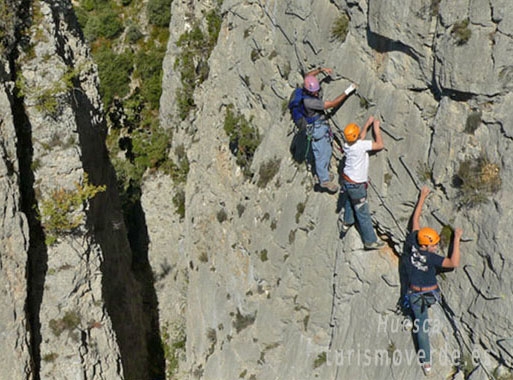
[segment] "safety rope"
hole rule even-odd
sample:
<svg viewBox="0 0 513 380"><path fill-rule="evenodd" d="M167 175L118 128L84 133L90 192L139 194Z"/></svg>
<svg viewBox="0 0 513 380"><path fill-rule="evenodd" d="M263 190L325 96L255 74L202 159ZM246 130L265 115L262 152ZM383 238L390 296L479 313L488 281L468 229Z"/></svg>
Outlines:
<svg viewBox="0 0 513 380"><path fill-rule="evenodd" d="M377 195L386 211L390 214L394 222L403 236L403 241L406 237L406 234L400 224L391 210L386 204L386 203L381 195L373 184L371 179L367 182L369 183L371 187Z"/></svg>
<svg viewBox="0 0 513 380"><path fill-rule="evenodd" d="M309 136L307 136L307 145L305 153L305 158L304 158L307 171L309 171L311 170L311 166L309 157L308 156L311 143L311 137Z"/></svg>

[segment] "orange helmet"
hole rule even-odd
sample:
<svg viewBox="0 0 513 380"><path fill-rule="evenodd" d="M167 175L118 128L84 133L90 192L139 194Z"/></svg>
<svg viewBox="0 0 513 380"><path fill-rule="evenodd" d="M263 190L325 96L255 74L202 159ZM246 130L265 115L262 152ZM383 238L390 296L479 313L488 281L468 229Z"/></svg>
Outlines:
<svg viewBox="0 0 513 380"><path fill-rule="evenodd" d="M344 130L344 134L345 140L349 143L355 142L358 138L360 134L360 128L357 124L353 123L351 123L346 126Z"/></svg>
<svg viewBox="0 0 513 380"><path fill-rule="evenodd" d="M437 232L433 229L429 227L422 227L418 232L417 239L419 244L422 245L432 245L436 244L440 241L440 237Z"/></svg>

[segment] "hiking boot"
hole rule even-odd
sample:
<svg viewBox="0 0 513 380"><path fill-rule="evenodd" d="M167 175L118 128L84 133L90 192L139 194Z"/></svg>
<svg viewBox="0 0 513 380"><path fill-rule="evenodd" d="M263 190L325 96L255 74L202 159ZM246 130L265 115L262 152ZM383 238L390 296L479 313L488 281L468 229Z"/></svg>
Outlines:
<svg viewBox="0 0 513 380"><path fill-rule="evenodd" d="M364 244L364 248L367 250L377 250L385 247L386 245L386 243L380 240L375 241L377 242L370 243L366 243Z"/></svg>
<svg viewBox="0 0 513 380"><path fill-rule="evenodd" d="M335 193L338 192L339 188L340 187L332 182L324 182L320 184L320 187L326 190L331 193Z"/></svg>

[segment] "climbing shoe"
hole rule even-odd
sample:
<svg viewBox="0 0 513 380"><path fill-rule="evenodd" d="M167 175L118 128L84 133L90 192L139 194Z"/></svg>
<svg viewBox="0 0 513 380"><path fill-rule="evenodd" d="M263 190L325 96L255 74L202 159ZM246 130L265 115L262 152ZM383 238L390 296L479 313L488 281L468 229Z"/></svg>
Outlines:
<svg viewBox="0 0 513 380"><path fill-rule="evenodd" d="M352 224L347 224L343 222L340 223L340 228L341 232L346 233L352 226Z"/></svg>
<svg viewBox="0 0 513 380"><path fill-rule="evenodd" d="M344 223L342 219L339 218L337 221L337 224L339 232L339 238L342 239L344 238L348 230L351 228L352 224L348 224Z"/></svg>
<svg viewBox="0 0 513 380"><path fill-rule="evenodd" d="M320 186L323 190L324 189L330 193L334 193L338 192L339 188L340 187L332 182L324 182L320 184Z"/></svg>
<svg viewBox="0 0 513 380"><path fill-rule="evenodd" d="M338 228L338 232L346 234L345 233L354 225L350 224L346 224L342 219L338 219L337 222Z"/></svg>
<svg viewBox="0 0 513 380"><path fill-rule="evenodd" d="M413 323L411 319L407 317L403 319L402 325L403 331L408 332L412 330L413 328Z"/></svg>
<svg viewBox="0 0 513 380"><path fill-rule="evenodd" d="M329 182L333 182L335 178L335 175L333 173L329 173ZM315 183L320 184L320 182L318 177L315 173L314 178Z"/></svg>
<svg viewBox="0 0 513 380"><path fill-rule="evenodd" d="M372 243L366 243L364 244L364 248L367 250L377 250L385 247L386 245L386 243L380 240L377 241Z"/></svg>
<svg viewBox="0 0 513 380"><path fill-rule="evenodd" d="M423 372L426 377L430 377L435 373L433 373L431 364L427 363L424 363L422 366L422 368Z"/></svg>

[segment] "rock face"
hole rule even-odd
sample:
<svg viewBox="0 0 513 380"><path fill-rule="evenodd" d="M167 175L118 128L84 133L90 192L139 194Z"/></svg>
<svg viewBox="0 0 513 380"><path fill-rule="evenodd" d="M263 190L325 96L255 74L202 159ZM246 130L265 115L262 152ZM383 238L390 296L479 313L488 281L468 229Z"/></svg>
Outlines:
<svg viewBox="0 0 513 380"><path fill-rule="evenodd" d="M465 230L462 267L439 278L448 308L432 308L435 370L440 376L487 376L509 355L510 322L504 317L509 309L509 277L505 227L512 216L507 210L511 172L507 151L511 148L505 104L509 103L506 55L512 43L504 15L510 6L503 2L439 2L333 1L299 2L223 1L223 27L209 61L210 77L195 93L196 110L192 122L163 119L163 124L178 132L180 144L185 142L191 167L187 182L186 213L180 247L166 254L188 260L186 373L192 378L218 379L237 378L293 379L317 378L412 379L422 374L409 355L415 350L411 336L400 329L401 318L394 313L400 286L397 262L420 186L427 183L433 190L423 214L422 223L440 229L459 226ZM370 114L381 118L386 149L371 158L369 198L375 226L391 248L380 252L364 252L358 233L353 230L341 241L337 231L337 198L313 191L313 180L304 168L293 161L289 150L291 121L282 107L304 72L321 65L335 69L333 77L324 84L325 98L332 99L353 82L359 83L358 93L347 100L331 120L336 134L349 122L363 123ZM254 178L246 181L231 152L223 126L224 109L231 104L258 128L263 138L252 163ZM463 205L466 194L457 184L463 164L482 160L498 166L503 189L488 196L489 202L470 207ZM161 105L171 110L178 81L171 65L179 52L171 40ZM186 2L173 2L172 32L175 39L188 28L183 22L185 12L200 18L201 10ZM279 171L264 189L257 186L261 168L274 157L280 160ZM346 39L343 43L331 34L337 19L345 13L350 20ZM334 172L339 160L332 161ZM182 131L194 131L193 137Z"/></svg>
<svg viewBox="0 0 513 380"><path fill-rule="evenodd" d="M150 358L151 322L144 303L141 288L146 279L142 266L134 262L126 231L117 191L116 178L105 147L106 127L99 95L96 68L83 41L69 2L37 2L32 10L35 20L25 29L23 39L14 32L22 27L21 21L12 32L11 41L24 41L3 51L2 89L1 93L2 153L3 220L2 237L2 316L0 328L4 337L0 358L6 366L1 376L6 379L147 379L153 376L150 363L163 354ZM27 15L26 4L9 4L17 22ZM51 209L46 205L71 202L79 203L69 214L60 209ZM53 228L43 227L54 215L55 230L63 229L56 240L50 239ZM83 195L90 186L98 186L97 196Z"/></svg>
<svg viewBox="0 0 513 380"><path fill-rule="evenodd" d="M513 24L509 19L513 5L505 1L283 1L222 1L222 22L218 40L208 60L209 78L194 90L195 107L184 121L177 116L176 92L182 84L173 64L181 52L175 42L219 2L173 1L172 5L171 35L165 60L160 115L161 126L173 131L173 149L185 146L190 169L185 187L185 215L182 219L171 202L178 189L166 175L147 175L137 220L141 235L136 243L129 239L105 142L106 125L98 92L97 70L76 26L70 1L36 3L38 20L25 34L34 50L25 50L16 27L30 11L23 3L6 2L14 21L5 28L0 91L2 219L0 263L3 379L11 379L379 379L409 379L421 377L411 334L402 330L402 318L395 313L400 291L398 261L419 188L425 183L433 189L423 211L422 222L448 234L453 226L465 229L461 268L439 276L446 307L431 308L434 369L438 377L479 379L503 374L512 366L511 259L507 246L513 215L509 206L513 177L510 79ZM337 229L338 197L318 192L310 172L290 154L292 124L284 107L293 88L302 82L302 73L319 66L334 68L333 76L322 81L326 99L334 99L353 81L359 88L330 120L337 137L348 122L363 124L370 114L381 119L386 149L371 157L369 199L376 230L390 247L380 251L364 251L360 236L354 228L341 240ZM43 210L44 200L85 187L89 183L106 188L73 212L79 224L51 245L35 209ZM252 178L238 164L224 127L227 109L233 109L259 131L262 138L251 163ZM340 39L333 27L343 19L348 19L347 37ZM336 173L342 156L336 149L331 170ZM272 161L277 169L268 179L265 168Z"/></svg>

